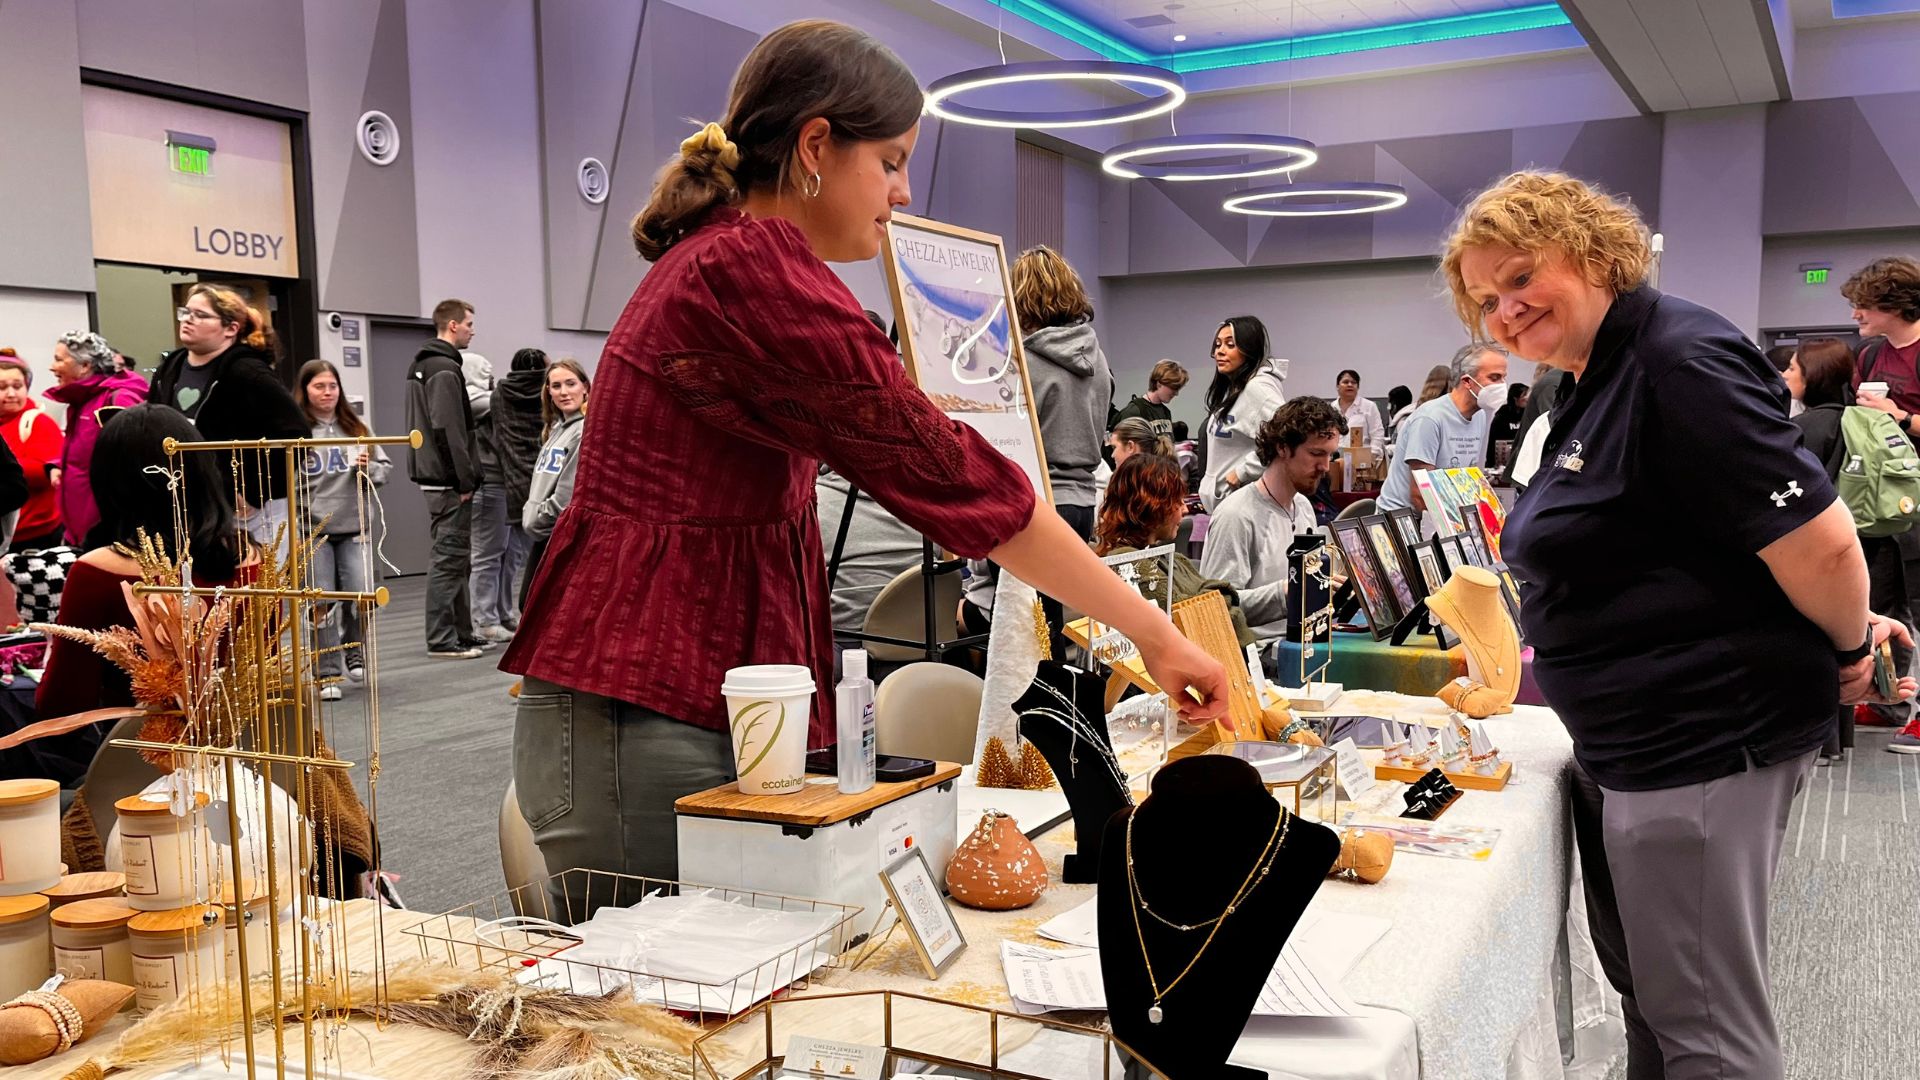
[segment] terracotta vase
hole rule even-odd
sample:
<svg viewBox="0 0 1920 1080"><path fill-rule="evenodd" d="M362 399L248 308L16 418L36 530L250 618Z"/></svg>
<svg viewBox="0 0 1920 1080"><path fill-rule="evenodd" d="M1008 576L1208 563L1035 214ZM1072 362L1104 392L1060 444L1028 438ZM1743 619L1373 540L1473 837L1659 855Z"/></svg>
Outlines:
<svg viewBox="0 0 1920 1080"><path fill-rule="evenodd" d="M984 910L1011 910L1029 906L1038 899L1048 886L1048 872L1043 858L1009 815L989 810L958 847L946 871L946 883L951 897L961 905Z"/></svg>

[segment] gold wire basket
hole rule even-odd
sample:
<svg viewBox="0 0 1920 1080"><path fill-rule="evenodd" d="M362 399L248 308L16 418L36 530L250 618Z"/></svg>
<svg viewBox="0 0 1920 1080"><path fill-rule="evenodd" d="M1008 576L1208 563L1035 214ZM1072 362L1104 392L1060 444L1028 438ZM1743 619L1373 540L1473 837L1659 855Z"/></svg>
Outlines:
<svg viewBox="0 0 1920 1080"><path fill-rule="evenodd" d="M1164 1075L1142 1061L1109 1033L1093 1028L894 991L885 990L787 997L765 1002L696 1040L693 1049L693 1080L775 1080L816 1075L805 1062L786 1063L789 1040L796 1035L883 1048L887 1054L882 1077L940 1069L940 1075L999 1080L1164 1080Z"/></svg>
<svg viewBox="0 0 1920 1080"><path fill-rule="evenodd" d="M730 887L648 878L577 867L458 908L403 929L418 942L421 958L487 972L509 972L526 981L577 994L596 995L627 986L639 1000L705 1021L730 1017L781 990L806 988L814 971L838 965L840 956L856 944L854 927L862 907ZM761 963L715 981L698 981L631 968L567 959L566 952L581 942L561 927L544 927L504 921L531 918L564 925L602 907L632 907L658 895L698 894L764 911L831 913L821 930Z"/></svg>

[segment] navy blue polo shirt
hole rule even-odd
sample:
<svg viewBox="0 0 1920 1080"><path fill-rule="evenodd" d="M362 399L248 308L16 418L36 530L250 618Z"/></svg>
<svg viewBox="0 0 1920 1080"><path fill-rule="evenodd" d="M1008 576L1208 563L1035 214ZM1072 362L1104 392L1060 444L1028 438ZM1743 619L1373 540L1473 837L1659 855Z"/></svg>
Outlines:
<svg viewBox="0 0 1920 1080"><path fill-rule="evenodd" d="M1795 758L1821 745L1835 719L1838 673L1832 642L1790 603L1756 552L1820 514L1836 497L1821 464L1800 448L1797 429L1788 421L1784 383L1756 348L1721 315L1643 287L1616 299L1597 333L1590 360L1570 400L1556 404L1539 471L1517 502L1502 537L1503 554L1522 582L1523 622L1539 687L1571 732L1577 759L1598 784L1617 790L1653 790L1702 782Z"/></svg>

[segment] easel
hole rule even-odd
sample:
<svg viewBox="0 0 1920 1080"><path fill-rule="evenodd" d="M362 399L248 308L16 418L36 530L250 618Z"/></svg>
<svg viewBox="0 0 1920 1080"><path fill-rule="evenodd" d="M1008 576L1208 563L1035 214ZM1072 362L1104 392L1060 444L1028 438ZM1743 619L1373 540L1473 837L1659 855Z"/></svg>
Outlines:
<svg viewBox="0 0 1920 1080"><path fill-rule="evenodd" d="M924 637L920 640L902 639L859 631L837 635L861 641L924 651L928 662L942 662L948 652L985 645L988 634L966 635L947 641L938 641L935 576L962 572L966 560L959 559L939 560L932 542L923 536L923 556L921 566L921 582L923 601ZM850 480L827 570L829 593L836 582L852 520L856 502L861 495Z"/></svg>

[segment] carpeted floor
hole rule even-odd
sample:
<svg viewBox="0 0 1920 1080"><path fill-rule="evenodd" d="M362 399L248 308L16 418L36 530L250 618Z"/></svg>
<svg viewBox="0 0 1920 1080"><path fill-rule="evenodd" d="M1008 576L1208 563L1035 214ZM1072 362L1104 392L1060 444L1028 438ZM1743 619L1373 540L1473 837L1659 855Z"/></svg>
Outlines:
<svg viewBox="0 0 1920 1080"><path fill-rule="evenodd" d="M1781 869L1775 886L1771 940L1775 999L1791 1080L1869 1080L1920 1075L1920 1029L1909 1026L1920 946L1920 756L1886 753L1888 730L1863 728L1847 761L1816 771L1790 817Z"/></svg>
<svg viewBox="0 0 1920 1080"><path fill-rule="evenodd" d="M1775 896L1771 946L1777 1007L1792 1080L1868 1080L1920 1076L1920 1029L1906 1025L1920 947L1920 757L1886 753L1884 729L1861 729L1858 748L1840 766L1818 769L1793 811ZM378 810L387 868L400 875L399 890L410 908L440 911L499 895L504 889L497 848L497 815L510 774L514 707L506 692L513 679L498 670L499 648L472 662L427 659L423 634L424 578L390 582L393 600L380 618L381 773ZM349 686L333 727L341 756L364 763L364 689Z"/></svg>

